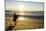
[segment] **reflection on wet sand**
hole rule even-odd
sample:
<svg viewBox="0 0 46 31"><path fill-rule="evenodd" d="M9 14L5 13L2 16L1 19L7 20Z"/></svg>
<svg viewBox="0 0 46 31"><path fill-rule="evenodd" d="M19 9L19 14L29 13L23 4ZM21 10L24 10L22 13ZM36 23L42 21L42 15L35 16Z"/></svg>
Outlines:
<svg viewBox="0 0 46 31"><path fill-rule="evenodd" d="M35 28L39 29L37 28L43 28L44 26L44 22L40 20L43 20L41 19L37 19L33 18L29 17L31 18L25 17L20 17L22 16L18 17L16 21L17 21L16 26L12 29L15 30L26 29L37 29ZM9 25L10 27L10 24L14 25L13 20L13 18L11 17L6 17L6 27L7 25L6 29ZM8 19L7 20L7 18L8 18Z"/></svg>

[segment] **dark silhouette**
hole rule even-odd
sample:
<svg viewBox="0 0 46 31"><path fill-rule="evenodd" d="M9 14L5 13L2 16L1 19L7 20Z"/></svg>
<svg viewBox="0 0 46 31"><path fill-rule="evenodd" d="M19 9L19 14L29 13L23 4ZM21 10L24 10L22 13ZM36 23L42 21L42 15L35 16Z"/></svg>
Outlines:
<svg viewBox="0 0 46 31"><path fill-rule="evenodd" d="M12 26L12 23L5 31L11 30L15 27L16 23L16 20L18 17L19 16L14 13L13 22L15 22L14 26Z"/></svg>
<svg viewBox="0 0 46 31"><path fill-rule="evenodd" d="M13 21L16 22L16 20L18 17L19 16L14 13L14 15L13 19L14 17Z"/></svg>

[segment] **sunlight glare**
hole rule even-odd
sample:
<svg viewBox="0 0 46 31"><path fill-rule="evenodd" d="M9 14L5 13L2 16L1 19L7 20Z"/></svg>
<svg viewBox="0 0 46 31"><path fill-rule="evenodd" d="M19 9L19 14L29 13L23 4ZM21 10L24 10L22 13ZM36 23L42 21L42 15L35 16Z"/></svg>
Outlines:
<svg viewBox="0 0 46 31"><path fill-rule="evenodd" d="M22 9L24 9L24 5L21 4L19 7L19 8L21 12L25 11Z"/></svg>
<svg viewBox="0 0 46 31"><path fill-rule="evenodd" d="M23 20L25 18L23 17L19 17L19 20Z"/></svg>
<svg viewBox="0 0 46 31"><path fill-rule="evenodd" d="M19 15L24 15L24 13L19 13Z"/></svg>

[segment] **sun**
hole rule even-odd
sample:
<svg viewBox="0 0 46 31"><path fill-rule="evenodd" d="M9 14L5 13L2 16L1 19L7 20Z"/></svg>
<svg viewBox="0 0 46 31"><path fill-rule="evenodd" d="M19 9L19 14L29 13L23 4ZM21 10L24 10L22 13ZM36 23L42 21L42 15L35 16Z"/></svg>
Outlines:
<svg viewBox="0 0 46 31"><path fill-rule="evenodd" d="M23 12L24 10L24 5L22 4L20 4L19 7L20 12Z"/></svg>
<svg viewBox="0 0 46 31"><path fill-rule="evenodd" d="M24 15L23 11L24 13L24 4L20 4L19 7L19 11L20 11L19 15Z"/></svg>

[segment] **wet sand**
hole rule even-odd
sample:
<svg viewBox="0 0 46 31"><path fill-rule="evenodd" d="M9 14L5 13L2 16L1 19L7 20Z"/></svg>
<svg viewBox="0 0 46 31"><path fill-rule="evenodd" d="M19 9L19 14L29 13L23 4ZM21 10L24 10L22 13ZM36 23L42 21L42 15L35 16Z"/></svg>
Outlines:
<svg viewBox="0 0 46 31"><path fill-rule="evenodd" d="M31 18L21 17L17 17L19 18L15 21L17 21L16 24L16 26L12 29L15 30L19 30L30 29L37 29L45 27L44 26L44 22L40 20L43 20L41 19L37 19ZM6 29L9 25L10 27L10 24L14 25L13 20L13 18L11 17L6 17Z"/></svg>

